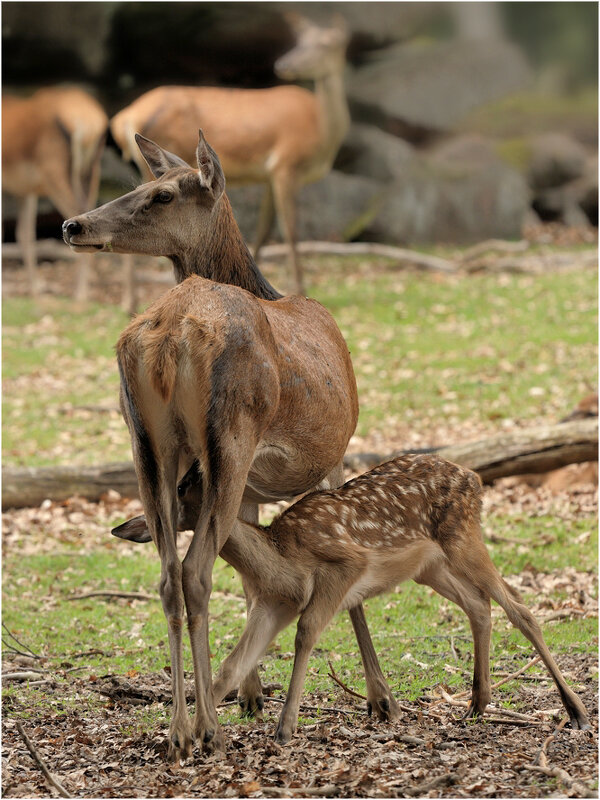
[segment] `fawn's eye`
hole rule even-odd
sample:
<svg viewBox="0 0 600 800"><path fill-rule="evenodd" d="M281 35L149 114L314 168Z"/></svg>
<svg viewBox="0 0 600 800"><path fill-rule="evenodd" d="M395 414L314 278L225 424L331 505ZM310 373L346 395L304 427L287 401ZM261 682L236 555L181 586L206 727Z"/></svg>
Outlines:
<svg viewBox="0 0 600 800"><path fill-rule="evenodd" d="M153 199L154 202L165 203L169 203L173 198L173 194L166 190L162 190L155 195Z"/></svg>

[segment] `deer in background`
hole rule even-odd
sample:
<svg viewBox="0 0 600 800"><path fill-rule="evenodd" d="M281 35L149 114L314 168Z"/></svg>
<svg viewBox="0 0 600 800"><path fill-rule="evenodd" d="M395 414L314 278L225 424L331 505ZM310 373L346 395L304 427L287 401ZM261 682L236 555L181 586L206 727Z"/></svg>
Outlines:
<svg viewBox="0 0 600 800"><path fill-rule="evenodd" d="M125 158L134 160L143 176L149 177L148 170L136 144L135 134L139 132L192 163L196 146L195 131L200 127L218 154L229 184L264 183L265 187L253 250L254 259L270 233L276 213L281 232L289 248L289 263L297 294L304 294L303 272L296 251L296 194L303 184L319 180L328 173L349 127L350 118L345 94L343 76L348 35L340 18L332 28L320 28L297 16L287 15L297 34L297 46L275 63L275 72L285 80L312 80L315 86L314 93L300 87L288 85L256 90L201 87L168 86L156 88L144 94L112 118L111 131Z"/></svg>
<svg viewBox="0 0 600 800"><path fill-rule="evenodd" d="M212 697L208 642L208 604L213 564L238 518L258 522L258 503L291 498L316 487L339 486L343 481L342 458L359 416L356 384L347 347L331 315L317 302L298 296L282 298L260 273L233 218L220 161L200 131L196 169L140 135L137 143L156 179L126 195L63 224L64 239L75 251L131 253L170 257L179 283L128 326L116 346L121 379L121 407L131 435L133 456L145 515L142 523L157 547L161 561L161 598L168 623L174 700L168 753L172 759L191 754L193 738L185 703L182 656L182 623L186 610L193 657L197 702L193 733L209 750L224 744ZM350 612L373 692L369 699L378 716L393 717L398 711L379 666L367 628L362 605L358 604ZM254 712L262 707L262 691L256 668L241 681L239 693L243 706ZM178 507L178 482L191 475L202 499L196 509ZM176 549L178 520L192 512L193 537L182 563ZM124 538L144 540L137 530Z"/></svg>
<svg viewBox="0 0 600 800"><path fill-rule="evenodd" d="M299 614L295 644L295 658L290 685L276 730L277 742L286 743L295 731L308 659L324 628L339 609L352 607L366 599L393 589L400 582L411 579L428 586L461 607L468 616L474 640L474 668L471 701L464 718L482 716L490 699L489 651L491 627L490 598L503 608L512 624L534 645L555 682L573 729L590 728L584 705L567 684L546 645L539 626L516 592L502 579L490 558L481 533L481 481L474 472L433 455L407 455L383 464L334 490L315 492L302 498L265 528L238 521L220 554L236 569L251 588L253 602L243 636L221 666L212 688L217 705L264 653L272 639Z"/></svg>
<svg viewBox="0 0 600 800"><path fill-rule="evenodd" d="M2 101L2 189L20 200L16 232L17 240L21 246L31 294L37 295L41 288L36 267L37 262L35 249L37 205L38 197L48 197L61 214L68 217L88 210L96 204L100 175L100 161L108 128L108 118L96 100L84 91L76 88L53 87L41 89L27 99L4 94ZM75 296L80 300L87 299L89 275L89 259L81 259Z"/></svg>

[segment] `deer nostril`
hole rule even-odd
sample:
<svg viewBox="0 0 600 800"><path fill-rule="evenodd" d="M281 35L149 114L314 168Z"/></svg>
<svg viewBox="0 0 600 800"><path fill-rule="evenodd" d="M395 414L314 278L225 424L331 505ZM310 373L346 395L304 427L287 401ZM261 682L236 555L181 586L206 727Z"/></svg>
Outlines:
<svg viewBox="0 0 600 800"><path fill-rule="evenodd" d="M66 234L70 237L81 233L82 229L81 224L77 221L66 221L63 225L63 229Z"/></svg>

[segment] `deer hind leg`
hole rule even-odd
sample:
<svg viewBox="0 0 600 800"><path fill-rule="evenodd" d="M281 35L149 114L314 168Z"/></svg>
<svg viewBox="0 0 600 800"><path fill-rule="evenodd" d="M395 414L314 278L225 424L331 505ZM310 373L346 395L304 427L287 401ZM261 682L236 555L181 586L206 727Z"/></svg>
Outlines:
<svg viewBox="0 0 600 800"><path fill-rule="evenodd" d="M252 663L252 667L247 673L243 675L238 690L238 702L243 715L255 718L262 721L264 704L264 697L261 683L256 665ZM252 503L243 503L240 509L239 518L246 522L257 525L259 520L259 513L258 504ZM250 592L250 587L242 580L246 601L249 622L253 599ZM265 648L269 645L268 641Z"/></svg>
<svg viewBox="0 0 600 800"><path fill-rule="evenodd" d="M173 709L169 732L168 759L172 761L191 756L193 744L192 730L186 704L183 663L183 642L184 598L182 586L182 565L177 554L176 539L176 511L175 496L177 459L175 453L163 470L146 470L147 466L155 462L152 454L148 450L144 457L137 459L139 487L148 528L157 547L161 562L160 596L167 623L171 665ZM161 476L155 481L152 472Z"/></svg>
<svg viewBox="0 0 600 800"><path fill-rule="evenodd" d="M471 703L462 719L483 715L491 697L489 666L489 654L491 631L491 612L489 595L470 581L455 574L447 564L439 564L415 578L418 583L428 585L441 595L455 603L464 610L468 617L473 636L474 648L474 665Z"/></svg>
<svg viewBox="0 0 600 800"><path fill-rule="evenodd" d="M223 734L218 721L213 698L208 638L208 605L212 584L212 572L215 560L233 528L239 511L248 472L256 444L255 440L239 431L236 442L237 447L228 449L216 445L219 449L218 456L214 450L212 456L214 467L212 474L220 485L207 488L196 527L183 563L183 588L194 667L196 698L196 712L194 722L194 733L202 743L205 750L211 752L224 746Z"/></svg>
<svg viewBox="0 0 600 800"><path fill-rule="evenodd" d="M272 183L278 222L283 237L288 246L290 271L294 285L294 292L302 296L305 292L302 268L297 254L296 243L296 209L295 194L297 189L293 175L286 171L280 171L272 175Z"/></svg>
<svg viewBox="0 0 600 800"><path fill-rule="evenodd" d="M127 313L133 315L137 307L137 286L135 278L135 263L133 254L125 254L120 256L122 272L122 284L121 309Z"/></svg>
<svg viewBox="0 0 600 800"><path fill-rule="evenodd" d="M567 684L558 666L552 656L545 642L539 625L532 614L522 602L521 596L500 577L482 542L478 560L477 582L505 611L510 621L534 646L551 675L558 689L563 704L568 714L573 729L588 729L590 725L586 710L582 702Z"/></svg>

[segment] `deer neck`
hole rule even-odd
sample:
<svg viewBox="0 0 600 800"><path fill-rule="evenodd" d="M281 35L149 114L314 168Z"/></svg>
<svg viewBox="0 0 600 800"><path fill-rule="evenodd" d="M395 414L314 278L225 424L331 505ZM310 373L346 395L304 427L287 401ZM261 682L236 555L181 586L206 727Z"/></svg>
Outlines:
<svg viewBox="0 0 600 800"><path fill-rule="evenodd" d="M245 578L266 588L273 581L273 576L285 568L285 561L271 542L269 529L238 521L219 554Z"/></svg>
<svg viewBox="0 0 600 800"><path fill-rule="evenodd" d="M342 142L345 137L350 125L350 117L344 83L343 68L341 65L339 69L332 70L326 75L315 81L315 94L319 108L324 134L324 150L330 166L334 159Z"/></svg>
<svg viewBox="0 0 600 800"><path fill-rule="evenodd" d="M216 282L238 286L250 292L261 299L274 300L282 297L263 276L244 241L235 219L227 196L224 193L215 206L213 213L215 217L208 233L200 236L189 247L171 256L177 282L181 282L192 275L196 274Z"/></svg>

